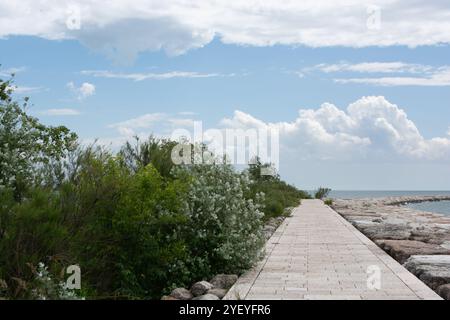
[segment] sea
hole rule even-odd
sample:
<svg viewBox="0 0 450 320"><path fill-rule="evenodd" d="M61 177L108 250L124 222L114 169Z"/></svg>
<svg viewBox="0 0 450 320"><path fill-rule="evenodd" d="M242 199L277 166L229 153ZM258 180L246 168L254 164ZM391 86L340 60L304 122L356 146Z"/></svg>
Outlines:
<svg viewBox="0 0 450 320"><path fill-rule="evenodd" d="M347 199L375 198L388 197L413 196L450 196L450 191L332 191L329 196L330 198ZM418 210L439 213L447 215L450 215L450 201L440 201L436 202L430 202L412 203L406 205L409 207Z"/></svg>

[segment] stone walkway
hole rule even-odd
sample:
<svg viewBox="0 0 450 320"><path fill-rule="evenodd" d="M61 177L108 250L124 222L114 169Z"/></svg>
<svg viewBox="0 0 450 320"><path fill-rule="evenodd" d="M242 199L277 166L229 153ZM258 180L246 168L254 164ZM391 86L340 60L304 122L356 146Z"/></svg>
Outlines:
<svg viewBox="0 0 450 320"><path fill-rule="evenodd" d="M238 281L230 290L225 299L271 300L276 299L302 300L347 299L357 300L364 299L440 299L440 297L362 234L338 214L319 200L303 200L301 205L294 210L292 216L286 219L266 244L266 257L256 267L240 277Z"/></svg>

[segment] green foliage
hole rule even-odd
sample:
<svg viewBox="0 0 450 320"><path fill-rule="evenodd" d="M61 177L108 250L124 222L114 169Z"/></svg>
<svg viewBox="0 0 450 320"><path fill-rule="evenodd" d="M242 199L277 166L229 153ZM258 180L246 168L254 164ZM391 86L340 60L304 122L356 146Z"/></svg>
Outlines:
<svg viewBox="0 0 450 320"><path fill-rule="evenodd" d="M331 191L331 189L327 188L319 187L316 191L314 195L314 198L319 199L323 199L327 197Z"/></svg>
<svg viewBox="0 0 450 320"><path fill-rule="evenodd" d="M30 296L29 297L30 299L41 300L78 300L82 299L77 294L75 290L68 289L66 283L63 281L58 281L49 271L47 266L43 263L39 263L37 268L34 273L35 273L35 278L31 283L33 289L29 291Z"/></svg>
<svg viewBox="0 0 450 320"><path fill-rule="evenodd" d="M282 214L288 206L296 206L306 194L280 180L278 176L261 176L261 168L269 168L259 162L241 174L228 165L219 164L180 166L174 167L171 155L175 142L152 137L142 143L137 139L135 146L128 143L116 154L96 146L80 147L76 145L76 135L64 127L48 127L26 113L27 99L21 106L11 98L12 80L0 81L0 294L12 298L39 299L72 299L81 295L89 298L126 299L157 298L177 286L186 286L219 273L239 273L251 267L261 255L264 242L262 231L263 219ZM73 264L80 265L83 292L75 294L64 287L65 268ZM203 144L190 149L192 158L197 151L207 151Z"/></svg>
<svg viewBox="0 0 450 320"><path fill-rule="evenodd" d="M58 161L66 155L67 151L73 148L77 136L64 126L55 127L42 125L36 118L29 116L26 112L28 101L27 97L22 105L12 100L11 95L13 91L12 80L4 81L0 79L0 189L5 188L11 188L14 192L15 199L21 200L27 190L27 186L33 183L38 183L42 178L42 168L53 161Z"/></svg>
<svg viewBox="0 0 450 320"><path fill-rule="evenodd" d="M327 199L323 202L327 205L330 206L333 204L333 200L331 199Z"/></svg>
<svg viewBox="0 0 450 320"><path fill-rule="evenodd" d="M173 141L162 139L158 139L152 136L150 136L147 141L141 143L138 137L135 138L135 146L128 142L122 147L120 154L124 160L127 166L135 172L151 163L163 177L170 177L170 175L173 165L171 158L171 153L173 148L177 143Z"/></svg>
<svg viewBox="0 0 450 320"><path fill-rule="evenodd" d="M239 273L248 268L257 261L261 253L261 249L264 243L262 232L262 223L261 200L259 196L254 199L246 199L245 194L249 189L250 182L247 176L236 173L230 165L221 164L217 165L192 165L177 172L177 178L187 175L193 179L188 192L186 211L190 218L186 230L191 253L195 257L208 265L210 274L225 273ZM208 275L200 273L196 276L200 278Z"/></svg>
<svg viewBox="0 0 450 320"><path fill-rule="evenodd" d="M306 192L299 190L283 181L282 181L278 175L261 175L261 170L265 168L270 168L270 164L262 164L259 159L255 159L254 164L249 165L248 173L251 180L250 191L247 196L251 198L255 198L257 194L264 194L263 210L264 214L264 219L266 220L272 217L276 217L284 214L286 209L290 207L295 207L299 205L301 199L309 198L309 196Z"/></svg>

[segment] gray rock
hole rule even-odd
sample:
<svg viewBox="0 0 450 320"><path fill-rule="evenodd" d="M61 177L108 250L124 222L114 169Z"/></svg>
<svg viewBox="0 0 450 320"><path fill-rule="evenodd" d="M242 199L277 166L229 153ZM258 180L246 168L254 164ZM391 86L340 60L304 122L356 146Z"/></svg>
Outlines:
<svg viewBox="0 0 450 320"><path fill-rule="evenodd" d="M410 257L405 263L404 265L409 271L415 275L430 287L435 290L440 286L446 284L450 283L450 255L416 255Z"/></svg>
<svg viewBox="0 0 450 320"><path fill-rule="evenodd" d="M448 284L442 285L437 288L437 292L440 296L446 300L450 300L450 283Z"/></svg>
<svg viewBox="0 0 450 320"><path fill-rule="evenodd" d="M227 294L227 290L225 289L215 288L208 290L208 294L212 294L216 296L221 299Z"/></svg>
<svg viewBox="0 0 450 320"><path fill-rule="evenodd" d="M188 290L184 288L176 288L171 292L170 297L172 297L179 300L189 300L193 298L193 297L192 293Z"/></svg>
<svg viewBox="0 0 450 320"><path fill-rule="evenodd" d="M403 240L377 240L376 243L391 256L402 264L412 255L441 255L450 254L450 250L446 249L434 244L430 244L419 241Z"/></svg>
<svg viewBox="0 0 450 320"><path fill-rule="evenodd" d="M210 283L206 281L202 281L198 282L193 285L192 284L191 290L190 290L193 295L196 296L204 295L208 290L212 289L213 285Z"/></svg>
<svg viewBox="0 0 450 320"><path fill-rule="evenodd" d="M180 300L171 296L164 296L160 299L163 300Z"/></svg>
<svg viewBox="0 0 450 320"><path fill-rule="evenodd" d="M210 294L209 293L204 295L198 296L192 299L193 300L220 300L216 295Z"/></svg>
<svg viewBox="0 0 450 320"><path fill-rule="evenodd" d="M361 225L356 225L356 227L362 231L366 236L373 240L380 240L384 239L395 240L408 240L411 234L411 229L407 226L405 221L404 225L398 224L377 223L371 226Z"/></svg>
<svg viewBox="0 0 450 320"><path fill-rule="evenodd" d="M238 276L236 275L219 274L214 277L210 282L215 288L227 289L231 288L238 279Z"/></svg>
<svg viewBox="0 0 450 320"><path fill-rule="evenodd" d="M446 249L449 249L450 251L450 241L446 241L440 245L442 247Z"/></svg>

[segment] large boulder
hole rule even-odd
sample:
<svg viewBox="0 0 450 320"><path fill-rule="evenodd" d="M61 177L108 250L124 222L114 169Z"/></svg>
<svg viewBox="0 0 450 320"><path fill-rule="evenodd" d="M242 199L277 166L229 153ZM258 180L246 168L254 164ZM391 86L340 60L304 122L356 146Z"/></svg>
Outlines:
<svg viewBox="0 0 450 320"><path fill-rule="evenodd" d="M228 289L232 287L239 277L236 275L230 274L232 275L226 274L219 274L214 277L210 282L215 288Z"/></svg>
<svg viewBox="0 0 450 320"><path fill-rule="evenodd" d="M450 255L413 255L406 261L404 265L409 271L415 275L430 287L435 290L440 286L446 284L450 283Z"/></svg>
<svg viewBox="0 0 450 320"><path fill-rule="evenodd" d="M437 292L440 296L446 300L450 300L450 283L448 284L442 285L437 288Z"/></svg>
<svg viewBox="0 0 450 320"><path fill-rule="evenodd" d="M216 295L210 294L209 293L204 295L198 296L192 299L193 300L220 300Z"/></svg>
<svg viewBox="0 0 450 320"><path fill-rule="evenodd" d="M440 246L435 244L431 244L419 241L405 240L377 240L376 243L396 260L403 264L410 256L415 255L441 255L450 254L450 250L444 248Z"/></svg>
<svg viewBox="0 0 450 320"><path fill-rule="evenodd" d="M172 297L179 300L189 300L193 298L193 297L192 293L188 290L184 288L176 288L171 292L170 297Z"/></svg>
<svg viewBox="0 0 450 320"><path fill-rule="evenodd" d="M357 228L368 237L373 240L381 240L385 239L392 240L408 240L411 234L412 229L408 226L406 222L404 224L394 223L396 224L388 223L375 223L372 225L360 225L356 224Z"/></svg>
<svg viewBox="0 0 450 320"><path fill-rule="evenodd" d="M199 296L204 294L208 292L208 290L212 289L213 287L214 286L210 283L206 281L201 281L199 282L198 282L193 285L192 286L190 292L195 296Z"/></svg>
<svg viewBox="0 0 450 320"><path fill-rule="evenodd" d="M212 288L214 289L211 289L206 293L211 294L212 294L216 296L220 299L221 299L226 295L228 290L224 289L216 288Z"/></svg>

